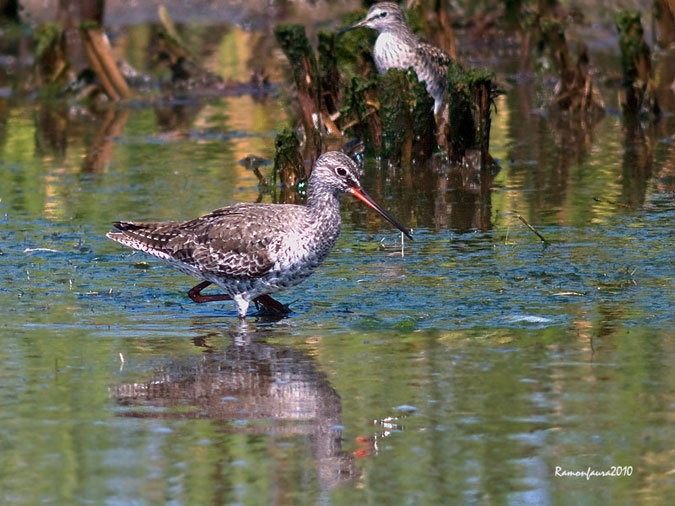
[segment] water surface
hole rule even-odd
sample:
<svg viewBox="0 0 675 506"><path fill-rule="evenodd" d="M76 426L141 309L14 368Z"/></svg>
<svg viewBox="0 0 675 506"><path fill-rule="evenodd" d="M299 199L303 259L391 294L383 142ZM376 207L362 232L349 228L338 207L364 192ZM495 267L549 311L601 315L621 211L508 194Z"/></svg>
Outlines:
<svg viewBox="0 0 675 506"><path fill-rule="evenodd" d="M253 315L240 324L233 304L192 304L185 292L196 282L149 258L104 238L116 219L186 219L238 201L273 201L274 195L260 191L256 176L238 161L251 154L272 158L274 133L288 121L277 96L244 95L136 104L102 116L72 113L62 106L1 98L0 161L0 451L0 499L6 504L265 504L558 504L659 503L675 489L673 465L674 347L673 121L669 116L657 132L626 132L619 117L610 114L589 129L560 127L541 114L525 84L501 98L493 121L492 152L503 168L486 188L453 185L456 174L435 168L385 168L367 159L365 186L395 217L415 228L415 241L401 246L399 234L355 200L343 199L344 233L325 264L303 284L278 296L294 310L290 317L276 321ZM631 477L556 477L556 471L609 471L613 466L631 466ZM233 29L219 43L240 47L249 35ZM545 246L517 217L520 213L551 243Z"/></svg>

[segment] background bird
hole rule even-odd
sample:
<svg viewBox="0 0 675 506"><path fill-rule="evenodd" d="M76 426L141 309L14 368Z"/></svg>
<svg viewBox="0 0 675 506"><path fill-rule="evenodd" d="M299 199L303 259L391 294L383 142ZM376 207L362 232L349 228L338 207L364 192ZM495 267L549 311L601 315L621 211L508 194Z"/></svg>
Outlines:
<svg viewBox="0 0 675 506"><path fill-rule="evenodd" d="M405 70L411 67L415 70L419 80L425 82L427 91L434 99L434 113L438 114L441 109L444 94L446 87L446 73L452 59L449 55L439 48L425 41L413 33L408 25L404 11L400 6L392 2L381 2L371 6L364 19L342 30L340 33L360 27L366 27L377 30L379 34L374 45L373 56L377 70L381 75L391 68L396 68Z"/></svg>

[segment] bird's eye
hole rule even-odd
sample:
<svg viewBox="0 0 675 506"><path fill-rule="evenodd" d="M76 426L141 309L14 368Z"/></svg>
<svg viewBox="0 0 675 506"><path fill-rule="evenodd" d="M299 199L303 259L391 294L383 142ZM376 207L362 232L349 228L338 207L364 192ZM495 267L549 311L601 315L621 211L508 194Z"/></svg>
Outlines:
<svg viewBox="0 0 675 506"><path fill-rule="evenodd" d="M386 12L382 12L379 16L382 18L386 17L387 16L387 12L385 11Z"/></svg>
<svg viewBox="0 0 675 506"><path fill-rule="evenodd" d="M343 177L347 175L347 171L346 169L342 167L338 167L336 170L336 172L339 176Z"/></svg>

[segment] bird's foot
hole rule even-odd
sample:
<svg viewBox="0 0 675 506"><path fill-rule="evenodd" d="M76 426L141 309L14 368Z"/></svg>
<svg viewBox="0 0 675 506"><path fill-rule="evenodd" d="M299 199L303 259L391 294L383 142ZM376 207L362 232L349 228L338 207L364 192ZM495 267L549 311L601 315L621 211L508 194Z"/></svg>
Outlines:
<svg viewBox="0 0 675 506"><path fill-rule="evenodd" d="M268 295L261 295L253 300L258 311L265 314L276 316L285 316L291 312L290 308Z"/></svg>

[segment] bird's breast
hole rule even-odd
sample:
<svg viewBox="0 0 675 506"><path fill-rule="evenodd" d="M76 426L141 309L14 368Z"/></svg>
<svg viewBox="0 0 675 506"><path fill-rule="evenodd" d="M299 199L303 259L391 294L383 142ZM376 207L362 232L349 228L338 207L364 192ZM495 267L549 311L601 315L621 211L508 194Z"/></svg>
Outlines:
<svg viewBox="0 0 675 506"><path fill-rule="evenodd" d="M279 265L281 269L305 269L312 270L319 266L327 256L337 240L340 232L340 223L328 221L323 223L309 225L304 228L300 228L287 235L279 250Z"/></svg>
<svg viewBox="0 0 675 506"><path fill-rule="evenodd" d="M303 233L289 234L280 246L274 267L265 277L264 282L267 290L277 291L297 285L312 274L323 262L336 242L339 234L339 229L331 233L313 234L306 229Z"/></svg>
<svg viewBox="0 0 675 506"><path fill-rule="evenodd" d="M378 36L374 48L373 54L377 70L381 75L391 68L395 68L406 69L413 65L413 56L412 51L404 41L394 33L384 32Z"/></svg>

